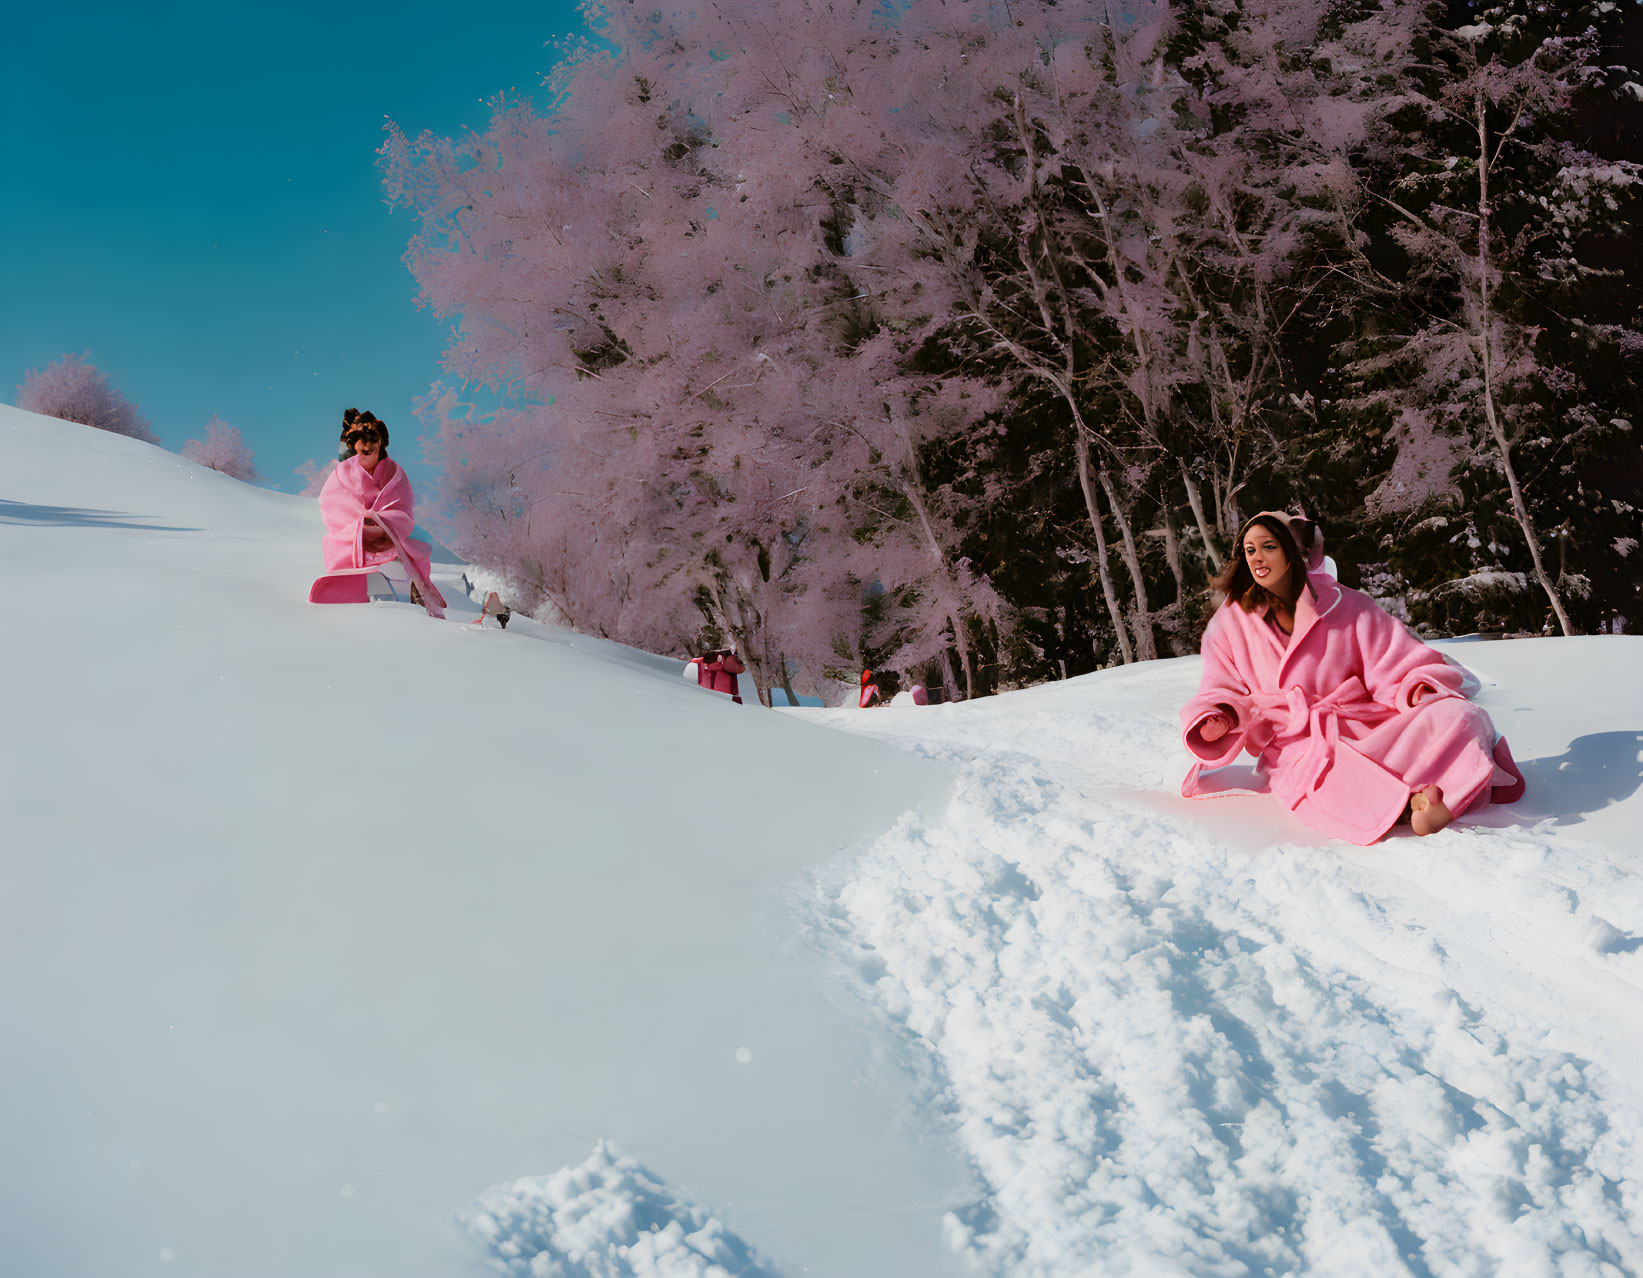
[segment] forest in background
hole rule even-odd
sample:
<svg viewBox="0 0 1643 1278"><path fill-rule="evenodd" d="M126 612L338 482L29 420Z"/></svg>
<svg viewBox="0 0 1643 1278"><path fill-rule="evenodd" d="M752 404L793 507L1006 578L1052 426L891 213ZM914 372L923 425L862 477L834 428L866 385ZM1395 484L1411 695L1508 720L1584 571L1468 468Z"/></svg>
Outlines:
<svg viewBox="0 0 1643 1278"><path fill-rule="evenodd" d="M589 632L669 654L735 641L761 684L829 698L869 665L968 696L1196 648L1215 573L1246 515L1269 506L1303 509L1321 523L1344 582L1370 592L1422 632L1580 633L1643 620L1643 458L1635 418L1643 40L1637 4L1413 3L1408 0L1080 0L906 0L881 7L821 0L731 0L697 11L618 2L585 7L588 35L564 44L541 94L496 99L488 128L449 138L390 130L379 157L387 197L418 220L406 257L424 306L453 326L445 373L417 408L444 472L439 531L464 555L504 576L519 603Z"/></svg>

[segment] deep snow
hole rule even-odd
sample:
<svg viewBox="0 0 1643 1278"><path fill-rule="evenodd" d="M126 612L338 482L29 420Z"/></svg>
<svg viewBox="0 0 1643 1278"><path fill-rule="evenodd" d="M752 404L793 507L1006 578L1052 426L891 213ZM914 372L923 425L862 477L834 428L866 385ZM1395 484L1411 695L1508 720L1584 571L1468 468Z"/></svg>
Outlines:
<svg viewBox="0 0 1643 1278"><path fill-rule="evenodd" d="M7 674L0 776L0 1272L23 1275L425 1275L487 1272L457 1216L488 1187L581 1164L606 1139L794 1273L947 1272L939 1218L974 1192L952 1145L911 1107L874 1014L819 971L791 904L807 869L882 833L908 806L941 806L951 786L945 768L686 686L676 663L517 620L506 630L433 620L409 605L309 606L305 591L320 567L316 503L243 485L137 442L0 407L0 644Z"/></svg>
<svg viewBox="0 0 1643 1278"><path fill-rule="evenodd" d="M1198 686L1197 659L1154 663L962 706L814 715L957 763L960 793L946 811L908 816L861 861L832 868L819 917L853 953L881 1004L938 1063L949 1112L989 1192L948 1224L955 1239L999 1273L1623 1274L1643 1271L1643 1082L1643 906L1637 793L1643 749L1643 641L1595 638L1442 645L1484 682L1478 698L1513 743L1531 789L1516 808L1485 810L1424 841L1405 833L1368 849L1322 840L1264 797L1183 800L1176 710Z"/></svg>
<svg viewBox="0 0 1643 1278"><path fill-rule="evenodd" d="M675 663L519 620L507 631L433 621L405 605L320 608L302 602L319 560L314 503L240 486L147 446L0 408L0 633L8 677L0 761L0 1251L7 1273L468 1274L490 1263L520 1274L1245 1274L1619 1274L1641 1271L1643 890L1638 851L1643 641L1627 637L1453 645L1529 777L1524 803L1366 849L1322 841L1261 798L1183 801L1175 709L1197 683L1197 659L1151 663L965 705L839 711L743 709L684 685Z"/></svg>

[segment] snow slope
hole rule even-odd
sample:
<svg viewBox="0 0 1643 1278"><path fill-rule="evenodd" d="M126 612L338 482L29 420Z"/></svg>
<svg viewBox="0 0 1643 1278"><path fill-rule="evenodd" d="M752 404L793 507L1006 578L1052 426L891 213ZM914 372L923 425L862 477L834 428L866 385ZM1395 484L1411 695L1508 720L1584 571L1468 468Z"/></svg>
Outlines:
<svg viewBox="0 0 1643 1278"><path fill-rule="evenodd" d="M943 767L685 686L675 663L521 621L504 630L432 620L410 605L309 606L305 590L320 568L315 502L251 488L137 442L0 407L0 645L6 676L0 745L0 1272L22 1275L442 1275L489 1272L462 1213L491 1187L629 1156L643 1172L613 1172L617 1202L677 1205L638 1224L700 1232L701 1210L785 1273L948 1272L939 1218L974 1192L954 1149L913 1109L881 1024L825 973L801 938L792 900L808 869L883 832L907 807L942 807L951 782ZM582 1236L590 1256L626 1244L619 1219Z"/></svg>
<svg viewBox="0 0 1643 1278"><path fill-rule="evenodd" d="M0 408L0 636L7 673L0 784L0 1270L30 1274L650 1274L1619 1275L1643 1271L1643 872L1643 640L1625 637L1455 645L1530 781L1523 803L1366 849L1322 841L1261 798L1183 801L1175 709L1198 682L1197 659L1151 663L965 705L850 711L740 709L682 683L677 664L529 623L483 630L394 605L318 609L301 602L318 558L314 503L246 488L145 446Z"/></svg>
<svg viewBox="0 0 1643 1278"><path fill-rule="evenodd" d="M816 921L844 946L881 1006L929 1056L946 1109L987 1189L977 1204L950 1217L951 1239L989 1271L1016 1274L1616 1275L1643 1272L1643 802L1643 639L1593 638L1443 645L1484 682L1478 698L1513 744L1530 789L1516 808L1485 810L1424 841L1406 833L1368 849L1323 840L1261 796L1185 801L1176 710L1198 686L1198 658L1150 663L960 706L810 713L811 718L900 744L960 768L959 794L949 809L909 815L860 862L823 875Z"/></svg>

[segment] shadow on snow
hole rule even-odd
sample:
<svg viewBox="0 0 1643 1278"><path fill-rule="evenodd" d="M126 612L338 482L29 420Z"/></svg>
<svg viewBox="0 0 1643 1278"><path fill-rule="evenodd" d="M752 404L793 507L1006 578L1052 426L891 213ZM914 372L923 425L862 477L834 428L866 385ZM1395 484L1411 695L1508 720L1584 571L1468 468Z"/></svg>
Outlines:
<svg viewBox="0 0 1643 1278"><path fill-rule="evenodd" d="M28 504L0 498L0 524L28 524L158 531L201 532L197 527L172 526L128 521L149 518L129 513L94 509Z"/></svg>

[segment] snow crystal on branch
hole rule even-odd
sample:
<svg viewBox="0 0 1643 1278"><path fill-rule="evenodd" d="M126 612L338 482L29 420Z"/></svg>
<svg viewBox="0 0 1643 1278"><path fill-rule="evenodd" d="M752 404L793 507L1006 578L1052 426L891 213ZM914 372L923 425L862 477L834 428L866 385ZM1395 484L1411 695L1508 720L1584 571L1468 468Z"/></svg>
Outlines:
<svg viewBox="0 0 1643 1278"><path fill-rule="evenodd" d="M1495 590L1522 592L1529 590L1528 574L1498 569L1487 569L1442 584L1428 593L1436 595L1462 594L1476 597Z"/></svg>
<svg viewBox="0 0 1643 1278"><path fill-rule="evenodd" d="M1383 481L1367 500L1368 509L1378 514L1401 513L1419 510L1430 502L1451 500L1459 496L1459 488L1453 477L1456 468L1469 460L1470 451L1463 439L1452 433L1438 429L1430 414L1418 408L1405 408L1389 434L1397 449L1394 462Z"/></svg>
<svg viewBox="0 0 1643 1278"><path fill-rule="evenodd" d="M486 1190L458 1218L468 1234L483 1246L500 1272L537 1278L727 1278L774 1278L776 1271L715 1216L687 1199L607 1141L600 1141L586 1161L544 1177L524 1178Z"/></svg>

